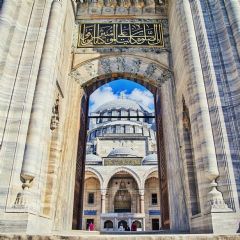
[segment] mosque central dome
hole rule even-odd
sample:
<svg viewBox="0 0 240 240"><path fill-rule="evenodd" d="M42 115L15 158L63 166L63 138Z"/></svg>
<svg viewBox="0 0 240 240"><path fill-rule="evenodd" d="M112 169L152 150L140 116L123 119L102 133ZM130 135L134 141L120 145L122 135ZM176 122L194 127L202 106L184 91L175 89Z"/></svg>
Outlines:
<svg viewBox="0 0 240 240"><path fill-rule="evenodd" d="M95 110L95 112L102 112L107 110L120 109L124 109L128 110L128 109L144 111L146 110L136 102L132 100L126 99L118 99L106 103L102 105Z"/></svg>

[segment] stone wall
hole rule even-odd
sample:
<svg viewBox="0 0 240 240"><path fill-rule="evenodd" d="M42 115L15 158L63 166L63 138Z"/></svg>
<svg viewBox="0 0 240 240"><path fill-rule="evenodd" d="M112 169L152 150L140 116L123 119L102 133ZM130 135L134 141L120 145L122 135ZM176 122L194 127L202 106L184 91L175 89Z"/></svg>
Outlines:
<svg viewBox="0 0 240 240"><path fill-rule="evenodd" d="M1 239L7 239L5 240L12 239L20 239L25 240L30 238L34 240L38 240L39 239L44 240L57 239L55 240L61 239L84 240L93 240L97 239L102 240L116 239L121 240L127 239L132 240L130 239L145 240L179 240L183 239L192 240L206 240L210 239L213 240L236 240L240 239L239 235L203 235L205 234L199 235L180 235L182 234L176 235L152 235L154 234L148 235L100 235L96 233L92 233L86 232L80 236L75 233L75 236L74 234L70 236L65 235L43 236L37 235L33 236L29 235L0 235Z"/></svg>
<svg viewBox="0 0 240 240"><path fill-rule="evenodd" d="M76 88L72 87L72 82L68 75L71 65L71 52L72 32L74 21L74 5L69 1L58 3L62 10L58 18L59 35L50 29L54 24L54 19L50 20L51 16L52 1L27 1L16 3L12 0L4 4L1 16L1 34L4 38L1 47L1 92L0 96L3 104L1 115L1 139L0 165L1 173L0 177L1 199L1 231L20 231L38 232L44 224L47 233L53 230L52 220L55 213L56 195L56 179L59 174L59 151L61 151L62 137L55 133L50 130L51 117L56 95L60 95L60 130L66 123L66 110L73 100L70 96L75 94ZM21 197L23 193L20 175L24 159L26 148L31 148L38 142L32 143L26 147L26 140L30 133L28 128L32 108L37 97L41 98L44 94L46 96L41 106L44 110L40 124L35 125L36 132L40 130L42 138L38 147L42 147L40 155L35 150L35 156L30 161L35 162L39 156L43 157L38 161L38 172L30 186L30 190L27 194L26 200ZM40 71L44 72L43 59L43 52L46 56L48 50L53 51L53 55L48 56L51 62L48 66L48 79L44 78L49 86L45 85L48 89L42 91L42 96L37 95ZM46 30L52 39L57 37L58 44L54 43L54 48L48 48ZM48 155L58 155L55 159L48 161ZM32 111L40 113L41 109L37 108ZM70 204L74 200L70 198ZM20 196L19 200L16 195Z"/></svg>

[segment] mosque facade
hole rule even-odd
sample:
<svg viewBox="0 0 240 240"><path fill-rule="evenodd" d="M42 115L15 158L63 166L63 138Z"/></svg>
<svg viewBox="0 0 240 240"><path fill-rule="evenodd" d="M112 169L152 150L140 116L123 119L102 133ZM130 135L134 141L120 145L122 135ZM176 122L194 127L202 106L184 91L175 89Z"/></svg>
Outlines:
<svg viewBox="0 0 240 240"><path fill-rule="evenodd" d="M154 113L141 107L137 102L127 99L119 99L107 103L97 108L90 116L96 118L90 118L90 125L88 133L85 175L85 190L83 214L84 214L83 225L86 230L89 222L93 222L95 226L96 230L107 231L118 231L121 224L125 230L128 224L129 228L136 222L137 230L160 230L161 226L160 211L160 201L158 169L157 154L156 129L154 117Z"/></svg>

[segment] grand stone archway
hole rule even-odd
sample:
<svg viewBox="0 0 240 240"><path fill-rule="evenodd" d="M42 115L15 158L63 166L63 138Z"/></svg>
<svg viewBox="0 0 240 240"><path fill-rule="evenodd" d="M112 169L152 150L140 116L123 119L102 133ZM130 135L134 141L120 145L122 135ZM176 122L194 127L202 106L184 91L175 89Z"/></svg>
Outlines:
<svg viewBox="0 0 240 240"><path fill-rule="evenodd" d="M84 98L81 110L81 117L80 121L81 137L79 135L79 145L76 169L77 174L75 190L74 215L73 228L77 229L81 228L81 222L76 220L81 218L81 201L83 192L78 192L79 186L83 186L82 182L83 180L79 173L83 174L84 164L84 153L83 148L86 144L85 135L81 135L83 130L86 132L87 100L91 93L99 87L106 83L123 77L141 84L151 91L155 95L156 115L157 129L158 135L157 139L158 143L159 159L159 173L161 181L160 183L161 193L162 227L166 229L170 227L168 200L167 171L165 151L164 146L162 118L161 103L160 99L161 91L160 89L166 81L168 85L171 86L172 76L171 70L166 66L156 61L144 57L131 55L132 54L117 54L94 59L79 64L72 70L71 77L80 84L84 92L83 96ZM180 188L183 188L181 181L179 178ZM175 144L172 149L177 147ZM186 206L182 205L185 209L186 212ZM174 142L173 139L168 141ZM177 153L176 148L175 151Z"/></svg>
<svg viewBox="0 0 240 240"><path fill-rule="evenodd" d="M155 94L156 112L159 137L158 145L160 156L159 172L163 181L161 188L163 200L169 202L169 212L170 228L175 231L208 232L236 232L239 221L239 199L240 194L239 173L239 80L239 19L238 14L240 6L236 1L206 1L170 0L154 1L148 0L141 4L137 1L119 1L120 6L112 5L107 1L92 1L89 5L84 1L56 0L42 1L4 1L1 13L0 29L2 37L0 71L2 75L0 93L1 124L0 129L0 231L7 232L41 233L44 228L47 233L71 229L72 223L74 187L76 192L77 210L81 208L80 196L83 190L81 183L84 171L84 159L86 127L87 105L89 94L104 83L123 77L138 82L146 87ZM153 47L150 39L142 45L96 46L84 47L79 44L80 24L106 23L110 21L120 24L146 23L161 25L162 32L160 45ZM198 214L190 209L190 203L198 199ZM191 190L195 183L198 187L198 193ZM227 230L221 226L230 226Z"/></svg>
<svg viewBox="0 0 240 240"><path fill-rule="evenodd" d="M96 84L90 88L92 91L109 81L118 78L124 77L131 80L135 80L145 86L152 92L155 92L154 87L160 87L162 83L172 78L172 73L168 66L164 65L159 62L152 59L147 58L140 55L124 54L114 54L110 55L107 55L93 59L77 64L72 71L70 75L83 87L89 86L94 83Z"/></svg>

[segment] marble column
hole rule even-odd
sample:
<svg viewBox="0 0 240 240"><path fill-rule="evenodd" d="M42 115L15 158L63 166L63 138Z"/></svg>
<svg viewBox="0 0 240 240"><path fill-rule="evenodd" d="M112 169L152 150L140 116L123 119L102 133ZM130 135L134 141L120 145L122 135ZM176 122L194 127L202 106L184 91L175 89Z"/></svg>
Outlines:
<svg viewBox="0 0 240 240"><path fill-rule="evenodd" d="M106 211L106 190L102 191L101 192L101 213L103 213L103 215Z"/></svg>
<svg viewBox="0 0 240 240"><path fill-rule="evenodd" d="M63 21L63 14L62 1L57 0L53 0L51 7L43 50L37 81L34 98L32 106L32 111L29 125L23 162L21 172L21 179L23 183L22 187L24 191L25 190L29 189L35 177L38 177L40 171L42 159L42 154L44 147L44 137L43 135L45 127L45 119L47 114L46 109L46 104L51 103L53 92L55 85L54 73L55 71L55 64L57 59L58 49L60 45L61 33L61 28ZM50 120L50 114L49 116L49 122Z"/></svg>
<svg viewBox="0 0 240 240"><path fill-rule="evenodd" d="M114 230L117 231L118 229L118 220L115 216L114 221Z"/></svg>
<svg viewBox="0 0 240 240"><path fill-rule="evenodd" d="M228 16L232 29L235 40L238 53L238 54L240 58L240 4L239 0L224 0Z"/></svg>
<svg viewBox="0 0 240 240"><path fill-rule="evenodd" d="M128 220L128 225L131 230L132 220L130 217Z"/></svg>
<svg viewBox="0 0 240 240"><path fill-rule="evenodd" d="M143 214L145 213L144 204L144 190L140 190L139 194L140 196L140 213L144 213Z"/></svg>
<svg viewBox="0 0 240 240"><path fill-rule="evenodd" d="M143 218L142 221L142 230L145 231L145 218Z"/></svg>
<svg viewBox="0 0 240 240"><path fill-rule="evenodd" d="M207 211L228 211L230 210L224 202L223 197L221 192L216 189L217 185L216 180L219 175L213 137L212 129L209 112L208 104L203 76L198 48L192 16L189 0L182 0L182 5L183 11L185 18L185 24L187 35L186 35L189 54L191 59L190 61L191 67L190 65L192 80L195 86L198 97L198 105L200 116L200 123L202 127L202 133L203 140L201 144L203 151L204 156L201 156L206 160L205 164L206 168L206 174L209 181L209 186L210 190L208 193L208 207Z"/></svg>

